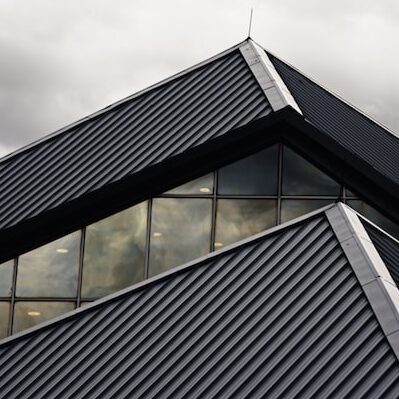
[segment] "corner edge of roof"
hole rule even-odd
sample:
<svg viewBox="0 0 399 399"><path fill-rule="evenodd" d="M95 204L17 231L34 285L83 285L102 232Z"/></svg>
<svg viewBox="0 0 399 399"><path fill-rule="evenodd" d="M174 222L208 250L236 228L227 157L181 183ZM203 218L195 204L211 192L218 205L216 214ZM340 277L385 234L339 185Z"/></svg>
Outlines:
<svg viewBox="0 0 399 399"><path fill-rule="evenodd" d="M51 319L43 322L26 330L19 332L7 337L0 339L0 349L16 341L37 333L61 322L74 317L79 314L100 306L111 301L116 300L153 284L176 274L202 264L210 259L227 254L241 247L248 245L265 238L284 231L293 227L309 221L318 216L325 215L327 211L336 207L336 203L333 203L294 219L268 229L264 231L229 245L225 247L190 261L182 265L173 268L167 271L137 283L131 286L106 296L82 307L73 310Z"/></svg>
<svg viewBox="0 0 399 399"><path fill-rule="evenodd" d="M381 328L389 343L397 359L399 360L399 290L392 278L385 264L380 256L356 212L346 205L339 203L334 207L326 211L327 218L345 254L352 269L356 276Z"/></svg>
<svg viewBox="0 0 399 399"><path fill-rule="evenodd" d="M240 52L258 83L271 106L273 111L277 111L288 106L292 107L297 112L302 115L302 111L281 77L270 60L267 53L263 48L250 38L247 38L239 47Z"/></svg>
<svg viewBox="0 0 399 399"><path fill-rule="evenodd" d="M345 105L353 110L369 121L385 131L388 134L392 136L397 139L399 139L399 131L396 131L389 127L366 112L346 99L344 97L317 80L293 65L293 64L280 57L277 56L271 51L263 49L267 54L268 56L270 55L303 77L308 80L313 84L319 87L323 90L329 95L337 99Z"/></svg>

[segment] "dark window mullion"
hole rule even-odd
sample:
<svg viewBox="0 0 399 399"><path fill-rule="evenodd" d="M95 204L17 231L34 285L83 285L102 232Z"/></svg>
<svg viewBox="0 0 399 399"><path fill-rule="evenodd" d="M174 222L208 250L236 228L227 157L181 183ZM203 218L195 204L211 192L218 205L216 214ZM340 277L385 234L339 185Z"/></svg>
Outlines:
<svg viewBox="0 0 399 399"><path fill-rule="evenodd" d="M277 180L278 184L277 191L278 196L277 199L277 213L276 211L277 217L276 223L278 226L281 222L281 208L282 186L282 182L283 154L283 144L279 142L278 153L278 163L277 174L278 172Z"/></svg>
<svg viewBox="0 0 399 399"><path fill-rule="evenodd" d="M210 252L214 251L215 250L214 246L216 230L216 221L217 203L218 175L218 170L214 170L214 186L213 197L212 208L211 227L210 248Z"/></svg>
<svg viewBox="0 0 399 399"><path fill-rule="evenodd" d="M80 307L81 298L82 280L83 273L84 253L85 243L86 231L86 227L83 227L81 231L81 244L80 248L79 265L78 275L77 294L77 299L76 304L77 308Z"/></svg>
<svg viewBox="0 0 399 399"><path fill-rule="evenodd" d="M147 221L146 242L146 247L144 267L144 279L148 279L149 263L150 248L151 232L152 211L152 206L153 200L151 197L148 201L147 210Z"/></svg>
<svg viewBox="0 0 399 399"><path fill-rule="evenodd" d="M12 326L14 318L14 308L16 293L17 272L18 264L18 257L14 258L13 275L12 286L11 299L9 313L8 334L9 335L13 334L12 333Z"/></svg>

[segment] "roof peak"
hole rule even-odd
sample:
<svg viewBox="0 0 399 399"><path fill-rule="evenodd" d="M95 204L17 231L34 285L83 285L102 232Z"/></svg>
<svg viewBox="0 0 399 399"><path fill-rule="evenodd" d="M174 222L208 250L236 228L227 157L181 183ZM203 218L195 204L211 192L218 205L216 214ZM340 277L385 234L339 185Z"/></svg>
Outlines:
<svg viewBox="0 0 399 399"><path fill-rule="evenodd" d="M248 38L246 42L238 48L248 65L255 78L258 82L273 110L274 111L278 111L288 106L290 106L300 114L303 114L294 98L273 65L268 56L266 50L250 38Z"/></svg>

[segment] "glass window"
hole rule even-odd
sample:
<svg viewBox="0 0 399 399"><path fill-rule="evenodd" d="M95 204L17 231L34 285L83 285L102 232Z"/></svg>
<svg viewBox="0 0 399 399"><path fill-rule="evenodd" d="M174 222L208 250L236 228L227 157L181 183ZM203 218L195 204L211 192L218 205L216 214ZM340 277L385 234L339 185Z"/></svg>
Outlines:
<svg viewBox="0 0 399 399"><path fill-rule="evenodd" d="M12 288L13 268L14 264L14 260L11 260L4 263L0 264L0 297L7 297L11 296Z"/></svg>
<svg viewBox="0 0 399 399"><path fill-rule="evenodd" d="M379 227L384 230L388 233L395 237L399 239L399 226L390 220L368 204L361 200L348 200L346 204L374 223Z"/></svg>
<svg viewBox="0 0 399 399"><path fill-rule="evenodd" d="M278 152L278 146L275 145L220 169L218 173L218 193L224 195L277 195L277 189Z"/></svg>
<svg viewBox="0 0 399 399"><path fill-rule="evenodd" d="M339 196L340 192L340 185L324 173L303 158L284 145L283 158L282 195L324 195Z"/></svg>
<svg viewBox="0 0 399 399"><path fill-rule="evenodd" d="M84 257L82 289L82 297L93 298L100 297L119 290L144 279L145 246L147 223L147 201L91 225L86 228L86 233Z"/></svg>
<svg viewBox="0 0 399 399"><path fill-rule="evenodd" d="M273 200L253 199L222 199L217 202L216 230L215 245L215 249L255 234L276 225L277 201Z"/></svg>
<svg viewBox="0 0 399 399"><path fill-rule="evenodd" d="M0 339L5 337L8 335L8 331L9 315L10 303L8 302L0 302Z"/></svg>
<svg viewBox="0 0 399 399"><path fill-rule="evenodd" d="M208 195L213 193L213 173L208 174L199 178L186 183L167 192L166 194L175 194L180 195L184 194L201 195Z"/></svg>
<svg viewBox="0 0 399 399"><path fill-rule="evenodd" d="M17 275L17 282L16 295L22 297L75 297L77 293L77 286L81 232L77 231L25 254L19 257Z"/></svg>
<svg viewBox="0 0 399 399"><path fill-rule="evenodd" d="M178 266L188 261L196 258L209 252L210 246L211 218L212 200L208 199L164 198L153 199L149 271L149 275L153 276L175 266Z"/></svg>
<svg viewBox="0 0 399 399"><path fill-rule="evenodd" d="M305 214L323 207L333 202L332 200L319 200L315 199L305 200L291 200L285 199L287 200L282 200L281 207L281 223L288 221Z"/></svg>
<svg viewBox="0 0 399 399"><path fill-rule="evenodd" d="M13 332L14 333L27 329L47 320L51 319L74 309L75 305L74 303L64 302L16 302L14 309Z"/></svg>

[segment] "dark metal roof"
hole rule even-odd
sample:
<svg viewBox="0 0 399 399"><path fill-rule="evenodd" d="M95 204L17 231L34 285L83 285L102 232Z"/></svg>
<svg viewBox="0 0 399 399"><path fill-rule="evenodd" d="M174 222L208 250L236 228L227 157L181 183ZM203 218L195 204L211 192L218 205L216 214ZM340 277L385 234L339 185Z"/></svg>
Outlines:
<svg viewBox="0 0 399 399"><path fill-rule="evenodd" d="M271 54L267 53L270 59L299 106L305 118L318 129L329 136L357 157L366 162L384 176L399 185L399 137L374 121L313 81L305 76L300 72Z"/></svg>
<svg viewBox="0 0 399 399"><path fill-rule="evenodd" d="M272 62L255 58L245 61L241 53L243 46L250 43L249 39L218 56L153 87L130 97L0 161L0 229L2 246L12 249L4 256L8 257L42 244L46 241L32 240L38 230L52 232L46 239L52 239L82 226L83 218L93 201L98 200L100 205L91 208L103 210L105 216L132 204L129 182L137 188L136 198L141 200L151 194L139 195L145 181L151 181L146 173L156 169L166 170L165 166L170 160L176 175L179 165L177 158L186 156L186 163L194 151L204 149L202 163L212 147L205 144L211 142L219 151L235 135L227 134L238 127L248 132L251 125L273 123L273 118L279 116L285 122L293 116L302 118L296 124L303 123L302 115L287 106L274 113L266 97L270 83L285 98L292 95L309 126L314 126L322 133L314 141L328 137L332 139L328 144L322 143L331 152L330 144L339 143L338 147L353 154L347 157L362 161L358 173L380 183L377 189L383 189L379 198L396 192L399 184L399 138L362 114L271 54L266 53ZM108 204L119 182L120 200L114 209ZM99 216L92 213L86 222L91 223ZM283 136L285 131L279 126L276 131ZM273 71L268 81L263 74ZM154 181L164 180L155 173ZM50 223L54 218L56 226L63 226L57 229ZM65 227L65 219L74 221ZM262 61L266 69L259 68ZM223 140L212 140L223 136ZM126 193L120 188L127 187Z"/></svg>
<svg viewBox="0 0 399 399"><path fill-rule="evenodd" d="M68 398L181 397L320 397L393 398L399 396L399 363L355 274L325 214L321 212L256 237L194 262L86 308L4 341L0 346L0 398L35 398L46 397ZM338 220L338 226L346 223Z"/></svg>
<svg viewBox="0 0 399 399"><path fill-rule="evenodd" d="M399 287L399 243L393 238L380 229L363 219L364 226L369 236L389 271L397 286Z"/></svg>
<svg viewBox="0 0 399 399"><path fill-rule="evenodd" d="M263 93L238 50L233 49L230 53L141 94L110 108L81 123L4 160L0 164L0 229L6 228L102 187L224 134L268 114L271 110Z"/></svg>

